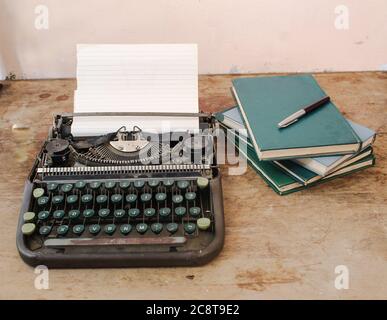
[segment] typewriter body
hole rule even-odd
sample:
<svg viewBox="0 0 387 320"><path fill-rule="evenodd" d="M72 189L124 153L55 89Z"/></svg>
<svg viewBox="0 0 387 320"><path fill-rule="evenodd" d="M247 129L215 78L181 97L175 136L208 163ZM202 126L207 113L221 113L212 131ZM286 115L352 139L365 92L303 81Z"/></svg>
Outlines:
<svg viewBox="0 0 387 320"><path fill-rule="evenodd" d="M119 128L114 132L102 136L74 137L71 133L71 125L76 114L63 114L54 116L54 123L38 155L26 182L17 231L17 247L22 258L29 266L44 265L53 268L189 266L202 265L216 256L222 248L224 239L224 226L221 179L216 160L216 140L212 134L215 123L211 115L200 113L190 115L198 118L200 128L208 133L199 135L200 145L195 142L197 137L194 133L184 132L173 137L170 133L148 134L137 127L129 128ZM135 116L149 116L149 114L136 113ZM187 116L187 114L175 114L174 116ZM108 115L121 116L117 113ZM164 116L160 113L153 115Z"/></svg>

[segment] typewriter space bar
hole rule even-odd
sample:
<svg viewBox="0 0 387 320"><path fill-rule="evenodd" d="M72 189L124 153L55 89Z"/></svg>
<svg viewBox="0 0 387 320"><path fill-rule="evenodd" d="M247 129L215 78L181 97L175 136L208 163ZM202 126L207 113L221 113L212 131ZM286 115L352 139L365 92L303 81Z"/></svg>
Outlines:
<svg viewBox="0 0 387 320"><path fill-rule="evenodd" d="M60 248L64 247L85 246L110 246L145 245L170 245L177 246L182 245L188 240L184 237L155 237L133 238L71 238L53 239L49 239L45 240L44 245L47 247L51 247Z"/></svg>

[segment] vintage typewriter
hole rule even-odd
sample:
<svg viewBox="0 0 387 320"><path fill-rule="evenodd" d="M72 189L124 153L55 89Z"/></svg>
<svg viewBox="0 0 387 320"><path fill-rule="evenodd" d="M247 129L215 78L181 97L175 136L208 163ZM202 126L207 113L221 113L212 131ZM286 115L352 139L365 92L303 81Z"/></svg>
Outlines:
<svg viewBox="0 0 387 320"><path fill-rule="evenodd" d="M224 225L221 180L215 154L216 142L213 132L215 122L209 114L198 113L190 115L199 119L199 127L208 133L198 135L182 131L178 138L171 139L170 133L154 134L144 132L138 127L129 128L123 127L114 132L100 136L82 137L72 137L71 128L75 114L63 114L54 116L53 126L39 153L26 182L17 231L17 246L23 260L31 266L44 265L55 268L101 267L176 266L192 266L206 263L216 256L222 248L224 239ZM137 112L136 116L149 116ZM175 116L187 116L187 114L175 114ZM155 115L162 116L167 115L160 113Z"/></svg>

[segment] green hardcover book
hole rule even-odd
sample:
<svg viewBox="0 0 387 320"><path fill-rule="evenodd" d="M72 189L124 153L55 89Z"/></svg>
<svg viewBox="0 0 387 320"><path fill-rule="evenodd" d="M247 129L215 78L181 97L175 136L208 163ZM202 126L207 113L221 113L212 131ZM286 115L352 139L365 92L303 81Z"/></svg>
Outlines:
<svg viewBox="0 0 387 320"><path fill-rule="evenodd" d="M313 77L308 75L258 77L252 78L239 78L233 80L233 91L253 145L260 160L272 160L329 155L349 154L357 152L361 146L361 142L359 138L334 104L330 102L301 118L294 124L282 129L278 129L278 123L291 114L312 103L326 96L326 94L320 87Z"/></svg>

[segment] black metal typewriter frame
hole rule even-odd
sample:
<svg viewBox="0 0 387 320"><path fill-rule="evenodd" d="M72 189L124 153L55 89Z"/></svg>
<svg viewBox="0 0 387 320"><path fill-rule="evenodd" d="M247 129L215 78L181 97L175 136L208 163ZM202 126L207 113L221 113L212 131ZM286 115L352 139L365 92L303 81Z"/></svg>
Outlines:
<svg viewBox="0 0 387 320"><path fill-rule="evenodd" d="M30 250L25 243L25 237L20 230L23 223L23 213L29 210L33 185L33 179L39 162L37 158L25 183L23 202L20 211L16 237L16 242L19 253L24 262L32 266L44 265L50 268L95 268L136 267L162 267L185 266L199 266L207 263L218 255L222 249L224 244L225 228L224 223L221 178L220 172L217 165L212 167L212 178L209 185L212 195L215 222L215 236L211 243L203 250L171 252L152 252L152 254L136 253L115 253L111 254L107 253L70 253L62 254L59 251L54 254L43 254ZM57 121L75 116L161 116L192 117L207 118L208 122L214 124L215 120L210 113L194 113L190 114L182 113L149 113L145 112L127 113L65 113L54 116L54 123L53 127L49 132L49 137L52 137L53 131L58 125Z"/></svg>

